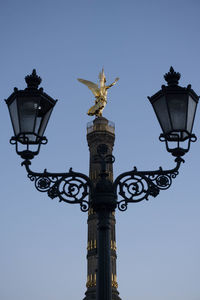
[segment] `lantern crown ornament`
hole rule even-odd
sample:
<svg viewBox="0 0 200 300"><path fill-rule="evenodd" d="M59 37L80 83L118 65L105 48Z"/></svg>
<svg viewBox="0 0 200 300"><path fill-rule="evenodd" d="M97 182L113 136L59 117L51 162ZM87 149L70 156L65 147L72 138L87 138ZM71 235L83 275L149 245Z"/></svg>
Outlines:
<svg viewBox="0 0 200 300"><path fill-rule="evenodd" d="M181 156L188 152L190 147L190 143L196 140L196 136L192 132L195 115L199 97L191 88L191 84L186 87L182 87L178 85L181 74L174 71L173 67L171 67L168 73L165 74L164 77L168 85L162 85L161 90L159 91L151 97L148 97L152 105L163 132L160 136L160 140L166 143L167 150L175 156Z"/></svg>
<svg viewBox="0 0 200 300"><path fill-rule="evenodd" d="M30 88L35 88L37 89L39 85L40 85L42 81L41 77L38 76L36 72L36 68L35 70L34 68L31 75L27 75L25 78L26 84L27 82L27 87Z"/></svg>
<svg viewBox="0 0 200 300"><path fill-rule="evenodd" d="M33 69L32 74L26 76L25 79L27 86L24 90L19 90L16 88L14 88L14 92L5 100L8 107L9 111L14 132L14 136L11 138L10 142L16 145L16 151L21 157L31 159L38 154L41 144L47 143L47 139L44 135L45 130L54 106L57 100L55 100L47 94L43 92L43 88L38 88L42 80L37 74L35 69ZM21 151L18 146L22 145L26 145L26 149ZM30 150L34 148L34 151Z"/></svg>
<svg viewBox="0 0 200 300"><path fill-rule="evenodd" d="M181 77L181 74L179 72L175 72L172 66L171 65L169 72L164 75L164 78L168 84L168 86L178 85L179 81Z"/></svg>

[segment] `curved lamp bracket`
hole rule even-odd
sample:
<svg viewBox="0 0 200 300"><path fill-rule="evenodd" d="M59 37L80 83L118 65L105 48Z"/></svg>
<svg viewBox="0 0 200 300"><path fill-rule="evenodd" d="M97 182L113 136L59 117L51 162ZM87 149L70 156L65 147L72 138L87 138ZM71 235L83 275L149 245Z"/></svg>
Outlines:
<svg viewBox="0 0 200 300"><path fill-rule="evenodd" d="M80 209L84 212L88 211L90 204L86 199L93 190L93 186L92 182L89 177L83 174L72 171L72 168L69 169L69 172L65 173L50 173L45 169L43 173L39 173L31 171L29 166L32 163L28 160L26 160L21 164L24 165L28 174L28 178L35 183L36 189L41 192L47 192L48 196L52 199L58 197L60 202L63 201L72 204L80 204Z"/></svg>
<svg viewBox="0 0 200 300"><path fill-rule="evenodd" d="M117 205L119 210L124 211L127 209L128 203L139 202L143 200L148 200L149 196L155 197L159 194L160 190L165 190L169 188L172 183L172 179L176 178L179 169L181 164L184 160L178 156L175 160L176 164L176 167L170 170L163 170L160 166L160 169L155 171L138 171L136 167L131 171L123 173L117 177L114 183L114 190L117 196L117 192L122 198L122 200L117 201Z"/></svg>

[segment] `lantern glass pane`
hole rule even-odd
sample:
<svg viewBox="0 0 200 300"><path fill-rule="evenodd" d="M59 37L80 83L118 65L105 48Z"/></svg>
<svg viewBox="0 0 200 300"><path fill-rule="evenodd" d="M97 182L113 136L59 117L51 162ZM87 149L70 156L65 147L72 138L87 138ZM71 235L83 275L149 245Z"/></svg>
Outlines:
<svg viewBox="0 0 200 300"><path fill-rule="evenodd" d="M19 124L18 112L17 108L17 104L16 97L13 102L10 104L8 106L10 114L13 127L14 133L16 135L18 135L20 131Z"/></svg>
<svg viewBox="0 0 200 300"><path fill-rule="evenodd" d="M168 106L171 120L172 124L172 130L175 131L181 131L186 130L187 112L187 95L183 94L171 94L167 96Z"/></svg>
<svg viewBox="0 0 200 300"><path fill-rule="evenodd" d="M40 136L39 132L40 124L41 126L42 117L37 117L36 119L35 128L35 132L39 134Z"/></svg>
<svg viewBox="0 0 200 300"><path fill-rule="evenodd" d="M163 133L167 133L171 131L172 130L169 115L168 108L166 102L166 97L164 96L162 96L154 102L152 104L154 108L156 114L160 124L163 131Z"/></svg>
<svg viewBox="0 0 200 300"><path fill-rule="evenodd" d="M19 105L19 111L20 125L21 133L32 133L34 132L34 128L37 111L38 105L38 99L33 97L25 98L26 97L22 98L21 98L18 105Z"/></svg>
<svg viewBox="0 0 200 300"><path fill-rule="evenodd" d="M40 126L38 134L40 135L38 136L43 136L45 130L49 119L52 111L54 109L52 108L49 110L48 110L44 116Z"/></svg>
<svg viewBox="0 0 200 300"><path fill-rule="evenodd" d="M187 131L190 133L192 133L193 124L196 110L197 102L190 96L189 95L188 102L188 109L187 124Z"/></svg>
<svg viewBox="0 0 200 300"><path fill-rule="evenodd" d="M25 139L26 138L28 138L29 144L31 142L32 143L36 142L36 138L37 138L35 135L30 133L31 134L25 134ZM24 138L24 137L21 137L21 142L22 140L24 144L25 143L26 145L27 142Z"/></svg>

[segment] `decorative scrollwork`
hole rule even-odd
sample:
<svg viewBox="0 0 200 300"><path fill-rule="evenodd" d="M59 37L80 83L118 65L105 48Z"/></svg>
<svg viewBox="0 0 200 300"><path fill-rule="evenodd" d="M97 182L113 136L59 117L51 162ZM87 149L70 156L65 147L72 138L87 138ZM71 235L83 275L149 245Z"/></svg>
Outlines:
<svg viewBox="0 0 200 300"><path fill-rule="evenodd" d="M169 188L170 187L172 183L172 179L176 178L177 174L178 176L178 171L174 172L170 174L161 174L153 175L149 175L149 179L153 182L154 182L157 187L161 190L165 190Z"/></svg>
<svg viewBox="0 0 200 300"><path fill-rule="evenodd" d="M81 211L86 212L88 211L90 207L89 206L89 202L83 200L80 204Z"/></svg>
<svg viewBox="0 0 200 300"><path fill-rule="evenodd" d="M42 173L32 172L29 167L30 163L29 161L25 161L24 164L28 173L29 179L34 182L37 190L41 192L47 192L48 196L52 199L58 197L60 202L62 201L73 204L77 203L80 204L80 208L83 212L88 211L89 207L89 201L85 199L87 198L92 188L92 183L88 177L81 173L73 172L71 168L68 173L48 173L46 170Z"/></svg>
<svg viewBox="0 0 200 300"><path fill-rule="evenodd" d="M115 191L117 195L117 191L122 198L122 199L117 202L119 210L124 211L127 209L127 204L131 202L139 202L143 200L148 200L150 195L151 196L155 197L159 194L160 190L165 190L169 188L172 183L172 179L176 178L178 174L178 170L183 159L177 157L176 161L177 165L174 169L165 171L161 168L156 171L139 171L135 167L133 171L124 173L118 176L114 183Z"/></svg>
<svg viewBox="0 0 200 300"><path fill-rule="evenodd" d="M42 191L47 190L49 189L51 182L49 178L38 178L37 182L36 180L36 185L38 186L38 190Z"/></svg>
<svg viewBox="0 0 200 300"><path fill-rule="evenodd" d="M35 180L35 185L38 191L43 192L44 192L48 191L51 185L52 185L52 180L51 182L50 178L44 177L45 178L40 178L40 177Z"/></svg>
<svg viewBox="0 0 200 300"><path fill-rule="evenodd" d="M155 197L159 194L160 190L167 190L171 185L173 180L178 174L179 167L184 160L178 156L175 160L176 162L176 168L169 170L164 170L161 168L156 171L138 171L136 167L131 171L123 173L117 177L114 183L108 182L112 185L111 192L117 200L117 193L123 198L117 202L118 209L121 211L125 211L127 209L128 203L135 202L139 202L143 200L148 200L149 196ZM51 199L58 197L60 202L63 201L71 204L80 203L80 209L84 212L88 210L92 203L85 199L90 195L88 194L94 195L94 190L93 182L85 175L81 173L73 172L71 168L68 173L50 173L46 170L42 173L38 173L31 171L29 167L31 163L27 159L21 164L25 165L30 180L34 182L37 190L41 192L46 192ZM109 162L106 162L106 156L99 156L102 161L101 179L99 184L105 185L106 179L105 164L110 162L114 160L113 156L109 154L108 160ZM104 150L103 145L101 151L105 153L106 147ZM100 188L104 191L104 186Z"/></svg>
<svg viewBox="0 0 200 300"><path fill-rule="evenodd" d="M156 196L158 195L159 191L159 190L153 182L154 181L149 180L148 177L139 175L137 174L132 174L124 177L119 183L119 194L122 198L128 202L139 202L145 199L147 200L149 195Z"/></svg>
<svg viewBox="0 0 200 300"><path fill-rule="evenodd" d="M118 202L118 209L121 211L126 211L128 207L128 204L126 200L122 200Z"/></svg>
<svg viewBox="0 0 200 300"><path fill-rule="evenodd" d="M58 179L57 177L48 177L44 175L45 173L45 172L40 175L42 176L35 176L31 174L28 174L28 177L30 180L35 182L35 186L38 191L43 192L47 192L55 183Z"/></svg>
<svg viewBox="0 0 200 300"><path fill-rule="evenodd" d="M157 185L161 188L159 189L167 189L171 184L171 178L169 176L163 175L161 175L157 177L156 181Z"/></svg>

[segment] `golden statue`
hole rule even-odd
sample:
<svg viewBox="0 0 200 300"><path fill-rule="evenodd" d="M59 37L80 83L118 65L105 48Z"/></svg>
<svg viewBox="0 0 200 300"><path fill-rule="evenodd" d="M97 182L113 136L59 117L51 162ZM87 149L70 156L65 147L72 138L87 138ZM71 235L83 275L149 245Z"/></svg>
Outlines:
<svg viewBox="0 0 200 300"><path fill-rule="evenodd" d="M98 84L96 84L90 81L82 79L79 79L77 80L84 84L91 90L95 97L95 105L94 105L88 110L87 114L91 116L95 115L95 116L99 117L102 116L103 109L104 109L107 103L107 90L116 84L116 83L119 79L120 78L116 78L114 82L107 86L105 85L106 79L104 72L104 69L101 70L103 71L99 73L100 87L98 87Z"/></svg>

